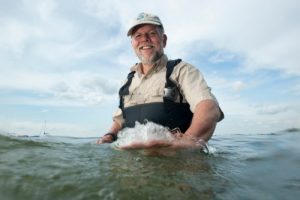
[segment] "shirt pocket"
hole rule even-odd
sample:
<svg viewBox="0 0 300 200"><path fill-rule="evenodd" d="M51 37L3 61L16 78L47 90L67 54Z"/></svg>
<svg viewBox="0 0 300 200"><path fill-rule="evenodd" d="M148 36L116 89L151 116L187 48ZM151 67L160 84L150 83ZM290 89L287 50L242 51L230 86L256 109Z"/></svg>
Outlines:
<svg viewBox="0 0 300 200"><path fill-rule="evenodd" d="M154 102L162 102L163 100L164 88L164 84L163 86L159 85L155 86L154 86L150 89L149 90L148 94L144 97L146 98L145 101L149 103Z"/></svg>

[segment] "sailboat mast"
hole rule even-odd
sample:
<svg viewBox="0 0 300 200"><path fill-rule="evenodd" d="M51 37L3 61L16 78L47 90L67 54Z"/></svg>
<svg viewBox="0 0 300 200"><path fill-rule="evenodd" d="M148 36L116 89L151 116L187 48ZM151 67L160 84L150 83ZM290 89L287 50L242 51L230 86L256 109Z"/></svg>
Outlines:
<svg viewBox="0 0 300 200"><path fill-rule="evenodd" d="M46 135L46 119L44 122L44 133L42 134Z"/></svg>

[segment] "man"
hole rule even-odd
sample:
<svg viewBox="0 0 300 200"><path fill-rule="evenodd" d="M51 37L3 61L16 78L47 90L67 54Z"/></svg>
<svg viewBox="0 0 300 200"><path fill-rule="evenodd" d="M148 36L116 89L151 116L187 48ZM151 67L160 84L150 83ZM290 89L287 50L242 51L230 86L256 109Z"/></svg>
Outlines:
<svg viewBox="0 0 300 200"><path fill-rule="evenodd" d="M120 105L113 118L113 123L108 133L97 141L98 144L105 143L110 143L116 140L118 132L125 127L134 127L136 120L142 123L145 121L152 121L167 127L181 139L176 141L188 141L184 144L190 144L196 141L208 141L211 137L215 129L217 122L223 119L223 114L218 105L217 101L210 91L201 73L193 66L181 60L176 60L170 61L164 53L164 49L167 43L167 37L162 23L158 16L141 12L134 21L128 31L127 35L131 37L131 44L140 62L132 67L126 83L120 90ZM165 145L165 144L156 143L148 145L147 143L146 147ZM167 146L179 146L181 145L175 144L167 144Z"/></svg>

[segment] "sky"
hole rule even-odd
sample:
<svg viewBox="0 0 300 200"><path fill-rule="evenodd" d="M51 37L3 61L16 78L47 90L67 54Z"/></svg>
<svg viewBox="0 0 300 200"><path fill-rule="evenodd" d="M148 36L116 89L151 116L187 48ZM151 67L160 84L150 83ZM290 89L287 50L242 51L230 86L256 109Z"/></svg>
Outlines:
<svg viewBox="0 0 300 200"><path fill-rule="evenodd" d="M0 0L0 132L22 135L39 135L45 131L52 135L83 137L93 137L100 136L107 132L112 122L112 115L118 105L118 89L125 80L131 66L138 61L131 47L130 40L126 35L130 23L141 11L158 15L162 21L168 38L165 52L170 59L180 58L198 68L202 73L225 114L225 119L217 125L216 134L262 134L300 127L300 12L300 1L296 0L217 0L140 0L16 0L12 1Z"/></svg>

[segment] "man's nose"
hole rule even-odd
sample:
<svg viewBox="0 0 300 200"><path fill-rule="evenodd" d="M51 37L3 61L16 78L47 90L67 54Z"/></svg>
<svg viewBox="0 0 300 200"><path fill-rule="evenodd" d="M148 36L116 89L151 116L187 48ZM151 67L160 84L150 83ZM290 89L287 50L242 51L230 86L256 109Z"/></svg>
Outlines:
<svg viewBox="0 0 300 200"><path fill-rule="evenodd" d="M150 35L147 33L146 33L142 35L141 40L144 41L150 41Z"/></svg>

